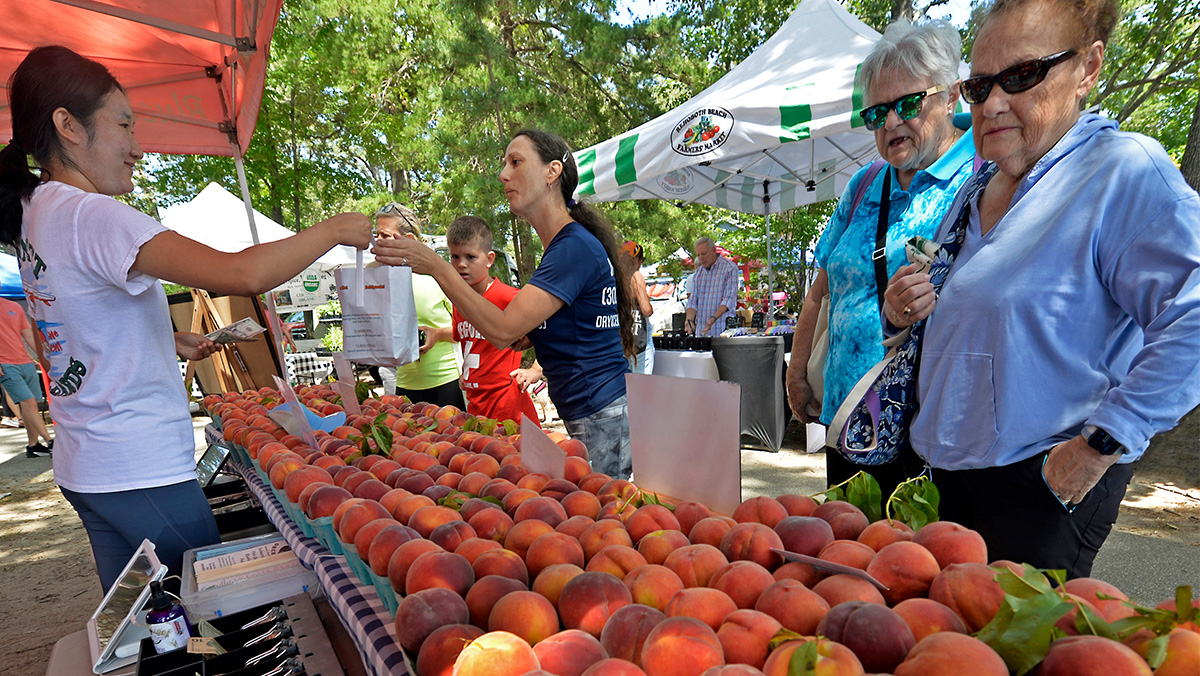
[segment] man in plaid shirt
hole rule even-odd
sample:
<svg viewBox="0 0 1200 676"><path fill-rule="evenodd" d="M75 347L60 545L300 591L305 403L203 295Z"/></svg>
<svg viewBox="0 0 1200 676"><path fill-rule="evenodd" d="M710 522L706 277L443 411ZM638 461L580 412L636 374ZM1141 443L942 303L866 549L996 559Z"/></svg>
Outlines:
<svg viewBox="0 0 1200 676"><path fill-rule="evenodd" d="M710 237L702 237L695 242L696 260L699 264L691 277L689 298L686 311L686 329L697 335L718 336L725 327L725 317L736 307L737 293L737 268L733 262L721 256L717 251L715 242Z"/></svg>

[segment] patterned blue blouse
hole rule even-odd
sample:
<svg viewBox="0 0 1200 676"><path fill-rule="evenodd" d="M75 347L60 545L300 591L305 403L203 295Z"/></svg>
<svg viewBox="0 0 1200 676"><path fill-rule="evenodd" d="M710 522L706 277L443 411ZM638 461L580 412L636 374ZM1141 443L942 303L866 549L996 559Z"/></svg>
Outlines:
<svg viewBox="0 0 1200 676"><path fill-rule="evenodd" d="M849 182L817 245L815 253L818 264L827 271L830 290L830 346L825 369L825 388L821 421L828 425L839 407L860 377L885 355L874 268L872 259L880 209L884 172L878 173L855 211L853 223L847 222L853 195L868 168L863 168ZM968 131L962 135L946 153L926 169L917 171L906 192L900 188L893 168L886 167L892 174L886 253L889 279L906 261L904 247L906 240L917 235L931 238L960 188L973 172L974 148L972 134Z"/></svg>

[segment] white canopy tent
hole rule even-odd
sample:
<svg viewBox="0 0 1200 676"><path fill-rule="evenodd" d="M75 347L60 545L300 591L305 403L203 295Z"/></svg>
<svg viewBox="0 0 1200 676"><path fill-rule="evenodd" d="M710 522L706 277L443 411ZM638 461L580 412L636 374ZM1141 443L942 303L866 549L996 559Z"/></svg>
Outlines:
<svg viewBox="0 0 1200 676"><path fill-rule="evenodd" d="M854 87L856 72L880 36L833 0L803 0L779 30L750 56L707 89L672 110L632 130L574 154L581 174L577 198L598 202L661 198L682 205L698 203L766 217L766 236L770 242L770 214L835 197L843 191L851 175L877 157L876 142L857 114L863 105L863 94ZM774 282L768 247L769 285Z"/></svg>

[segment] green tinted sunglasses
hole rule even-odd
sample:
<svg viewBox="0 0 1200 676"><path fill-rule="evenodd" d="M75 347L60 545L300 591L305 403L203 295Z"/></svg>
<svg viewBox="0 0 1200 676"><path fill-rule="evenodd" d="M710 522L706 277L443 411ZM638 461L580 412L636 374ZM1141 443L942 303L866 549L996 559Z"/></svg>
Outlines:
<svg viewBox="0 0 1200 676"><path fill-rule="evenodd" d="M947 90L948 86L943 85L932 87L923 91L905 95L891 102L878 104L859 111L867 129L873 131L878 129L885 124L889 110L895 110L900 120L905 121L914 119L921 114L923 101L926 97Z"/></svg>

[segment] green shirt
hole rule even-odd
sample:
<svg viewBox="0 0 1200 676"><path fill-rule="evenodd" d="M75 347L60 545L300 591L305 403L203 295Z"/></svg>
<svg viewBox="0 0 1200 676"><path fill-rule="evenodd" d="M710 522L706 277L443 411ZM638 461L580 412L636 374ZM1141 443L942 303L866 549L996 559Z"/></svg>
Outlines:
<svg viewBox="0 0 1200 676"><path fill-rule="evenodd" d="M452 342L440 341L415 362L398 367L396 374L396 387L409 390L422 390L434 388L458 378L459 370ZM452 305L433 278L426 275L412 274L412 284L418 325L440 328L450 328L452 321Z"/></svg>

